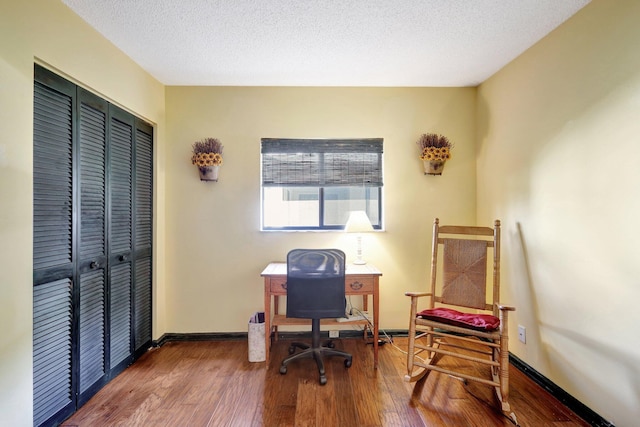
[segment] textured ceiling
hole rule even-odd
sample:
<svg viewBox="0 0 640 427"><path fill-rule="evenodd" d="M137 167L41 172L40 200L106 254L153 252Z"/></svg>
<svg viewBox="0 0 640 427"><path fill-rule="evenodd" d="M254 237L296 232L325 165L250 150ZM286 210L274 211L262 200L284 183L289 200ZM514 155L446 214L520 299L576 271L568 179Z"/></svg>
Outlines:
<svg viewBox="0 0 640 427"><path fill-rule="evenodd" d="M61 0L70 8L157 79L167 85L279 86L476 86L538 41L587 4L591 0Z"/></svg>

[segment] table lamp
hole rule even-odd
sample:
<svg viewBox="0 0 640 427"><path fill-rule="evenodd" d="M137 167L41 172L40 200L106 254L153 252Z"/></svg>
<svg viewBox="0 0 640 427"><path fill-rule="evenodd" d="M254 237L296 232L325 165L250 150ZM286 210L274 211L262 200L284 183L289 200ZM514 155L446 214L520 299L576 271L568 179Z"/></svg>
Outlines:
<svg viewBox="0 0 640 427"><path fill-rule="evenodd" d="M344 230L348 233L357 233L357 258L352 264L362 265L367 263L362 258L362 233L374 231L369 219L365 211L351 211Z"/></svg>

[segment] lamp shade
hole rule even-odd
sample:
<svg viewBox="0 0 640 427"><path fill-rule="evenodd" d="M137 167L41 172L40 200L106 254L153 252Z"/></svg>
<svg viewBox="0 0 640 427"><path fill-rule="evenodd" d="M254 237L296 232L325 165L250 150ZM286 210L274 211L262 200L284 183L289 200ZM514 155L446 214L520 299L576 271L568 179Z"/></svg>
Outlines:
<svg viewBox="0 0 640 427"><path fill-rule="evenodd" d="M347 222L345 226L345 232L352 233L358 233L369 232L373 231L372 225L365 211L351 211Z"/></svg>

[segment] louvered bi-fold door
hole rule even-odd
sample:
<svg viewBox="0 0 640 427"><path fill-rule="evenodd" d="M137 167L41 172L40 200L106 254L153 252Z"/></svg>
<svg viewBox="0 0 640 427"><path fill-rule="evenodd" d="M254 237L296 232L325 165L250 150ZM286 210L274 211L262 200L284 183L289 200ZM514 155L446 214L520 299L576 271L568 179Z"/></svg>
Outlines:
<svg viewBox="0 0 640 427"><path fill-rule="evenodd" d="M151 258L152 236L152 127L111 105L110 110L111 123L110 152L110 228L109 237L110 293L110 365L114 376L131 362L131 357L142 354L151 344Z"/></svg>
<svg viewBox="0 0 640 427"><path fill-rule="evenodd" d="M106 348L106 327L107 263L106 230L107 225L106 204L106 155L108 103L96 96L79 88L78 92L79 104L79 155L78 159L79 204L80 209L78 278L79 286L78 337L78 405L84 404L106 382L108 365L105 360Z"/></svg>
<svg viewBox="0 0 640 427"><path fill-rule="evenodd" d="M151 320L152 176L152 127L128 113L36 65L34 89L34 419L35 426L57 425L91 397L105 384L149 348L152 342Z"/></svg>
<svg viewBox="0 0 640 427"><path fill-rule="evenodd" d="M152 340L152 232L153 191L152 146L153 136L152 127L140 120L136 120L134 155L135 174L134 199L135 212L134 235L135 260L134 269L134 281L135 285L133 310L134 334L134 357L138 357L150 347Z"/></svg>
<svg viewBox="0 0 640 427"><path fill-rule="evenodd" d="M110 364L112 368L120 369L123 363L125 367L132 352L131 336L132 332L132 238L133 231L132 214L132 152L134 128L127 116L121 110L111 107L110 169L110 231L109 248L110 270Z"/></svg>
<svg viewBox="0 0 640 427"><path fill-rule="evenodd" d="M37 81L34 86L34 173L33 190L34 194L33 265L33 373L34 425L40 425L48 420L62 420L74 411L75 404L72 373L73 321L74 238L73 225L73 121L75 105L74 97L75 87L63 82L54 89ZM52 76L44 75L41 80L50 82Z"/></svg>

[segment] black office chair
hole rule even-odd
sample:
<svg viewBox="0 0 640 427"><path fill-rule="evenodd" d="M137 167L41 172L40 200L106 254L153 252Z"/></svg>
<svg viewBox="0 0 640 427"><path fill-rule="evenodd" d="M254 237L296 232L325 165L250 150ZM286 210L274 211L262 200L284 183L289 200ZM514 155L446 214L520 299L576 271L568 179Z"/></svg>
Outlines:
<svg viewBox="0 0 640 427"><path fill-rule="evenodd" d="M311 358L315 359L320 375L319 381L322 386L327 382L323 360L323 356L340 356L345 358L344 363L348 369L352 363L352 354L333 349L333 344L329 341L324 345L320 345L320 319L344 317L346 308L345 291L345 254L340 249L296 249L289 252L287 256L287 317L312 319L312 346L303 343L293 342L289 349L290 356L283 360L280 369L280 374L286 374L288 364L296 359ZM296 348L302 348L302 352L295 354Z"/></svg>

